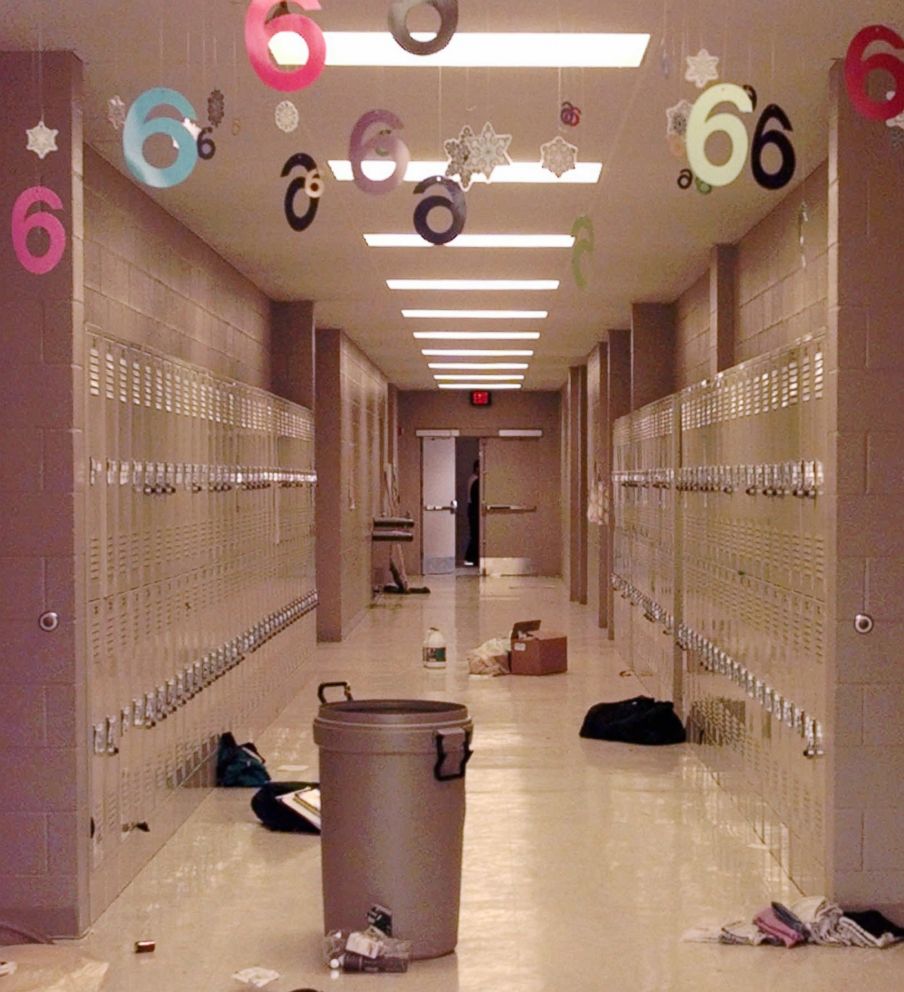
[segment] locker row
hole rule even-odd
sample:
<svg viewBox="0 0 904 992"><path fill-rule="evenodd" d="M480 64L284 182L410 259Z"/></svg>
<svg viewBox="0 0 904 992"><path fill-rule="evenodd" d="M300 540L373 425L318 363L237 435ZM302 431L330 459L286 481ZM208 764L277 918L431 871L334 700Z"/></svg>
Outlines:
<svg viewBox="0 0 904 992"><path fill-rule="evenodd" d="M305 410L290 402L250 386L215 376L208 371L146 348L138 348L107 336L91 335L88 347L88 390L90 396L186 417L215 422L226 427L290 438L309 440L313 438L313 423Z"/></svg>
<svg viewBox="0 0 904 992"><path fill-rule="evenodd" d="M116 713L106 717L103 722L94 724L92 731L92 750L95 755L115 755L119 753L119 743L130 727L150 729L187 703L228 671L240 664L269 640L316 608L318 601L317 592L313 591L265 617L229 641L206 653L203 657L188 664L163 683L134 698Z"/></svg>

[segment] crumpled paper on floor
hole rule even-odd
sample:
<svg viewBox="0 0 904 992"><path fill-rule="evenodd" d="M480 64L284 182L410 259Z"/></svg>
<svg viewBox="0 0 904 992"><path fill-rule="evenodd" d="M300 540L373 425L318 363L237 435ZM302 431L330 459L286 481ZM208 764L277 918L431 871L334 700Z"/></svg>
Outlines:
<svg viewBox="0 0 904 992"><path fill-rule="evenodd" d="M280 973L259 967L253 967L234 973L232 977L238 981L256 988L263 988L280 977Z"/></svg>
<svg viewBox="0 0 904 992"><path fill-rule="evenodd" d="M21 944L0 947L0 960L15 964L16 968L12 974L5 975L0 982L0 992L100 992L110 964L83 955L76 950L59 945L41 944Z"/></svg>

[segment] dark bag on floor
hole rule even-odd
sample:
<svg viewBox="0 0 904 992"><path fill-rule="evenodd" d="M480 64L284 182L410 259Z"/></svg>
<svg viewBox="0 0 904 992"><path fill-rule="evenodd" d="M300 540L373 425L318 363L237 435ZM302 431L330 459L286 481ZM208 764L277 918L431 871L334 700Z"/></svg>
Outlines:
<svg viewBox="0 0 904 992"><path fill-rule="evenodd" d="M220 737L217 755L216 772L216 785L223 787L251 787L260 786L270 781L270 776L265 767L265 762L253 743L247 742L238 746L232 733L226 732Z"/></svg>
<svg viewBox="0 0 904 992"><path fill-rule="evenodd" d="M304 782L274 782L265 785L255 793L251 801L251 807L266 828L275 831L320 834L318 827L278 800L278 796L310 787L318 787L318 783Z"/></svg>
<svg viewBox="0 0 904 992"><path fill-rule="evenodd" d="M580 737L646 745L662 745L682 743L686 740L685 730L674 710L672 702L657 702L652 697L639 696L631 699L615 702L594 704L585 716L580 732Z"/></svg>

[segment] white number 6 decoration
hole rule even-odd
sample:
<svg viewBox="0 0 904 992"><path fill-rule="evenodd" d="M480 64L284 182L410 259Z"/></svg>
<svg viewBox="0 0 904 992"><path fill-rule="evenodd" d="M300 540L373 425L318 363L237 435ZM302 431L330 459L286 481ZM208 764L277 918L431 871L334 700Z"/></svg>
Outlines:
<svg viewBox="0 0 904 992"><path fill-rule="evenodd" d="M390 111L377 109L366 112L357 120L350 137L349 154L355 184L365 192L377 195L389 192L397 187L403 181L410 159L409 149L402 139L389 131L402 129L404 125L400 119ZM392 174L383 180L370 179L363 171L363 162L367 159L376 160L375 156L390 158L396 164ZM377 124L383 125L377 133L365 139L368 129Z"/></svg>
<svg viewBox="0 0 904 992"><path fill-rule="evenodd" d="M696 101L689 116L687 131L687 153L690 166L696 177L714 187L726 186L738 178L743 170L749 150L749 140L745 126L739 118L729 113L719 113L709 116L712 110L719 104L725 102L733 104L741 113L753 113L753 103L750 96L742 87L735 84L718 84L707 89ZM731 153L727 161L721 165L714 164L706 155L706 144L708 137L719 132L726 133L731 143Z"/></svg>
<svg viewBox="0 0 904 992"><path fill-rule="evenodd" d="M466 199L459 185L449 178L437 175L428 177L418 182L413 191L416 196L422 194L433 186L441 186L448 192L448 197L434 195L427 197L417 205L414 214L414 225L417 232L423 239L435 245L447 244L456 238L463 230L467 214ZM451 223L445 231L437 231L430 227L428 217L433 208L445 208L451 213Z"/></svg>
<svg viewBox="0 0 904 992"><path fill-rule="evenodd" d="M445 48L457 29L459 13L458 8L458 0L393 0L389 12L389 26L391 34L401 48L415 55L424 56L433 54ZM420 41L413 38L407 27L407 17L412 8L428 3L440 15L440 26L434 38L424 41Z"/></svg>

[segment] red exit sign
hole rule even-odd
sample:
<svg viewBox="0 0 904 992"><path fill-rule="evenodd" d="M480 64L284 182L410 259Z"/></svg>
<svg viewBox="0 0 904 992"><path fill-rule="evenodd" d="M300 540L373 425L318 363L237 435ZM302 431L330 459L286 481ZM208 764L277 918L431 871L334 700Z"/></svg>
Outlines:
<svg viewBox="0 0 904 992"><path fill-rule="evenodd" d="M474 406L490 406L492 402L492 395L490 391L486 390L475 390L470 392L470 403Z"/></svg>

